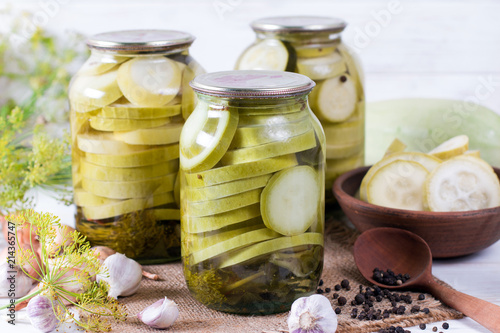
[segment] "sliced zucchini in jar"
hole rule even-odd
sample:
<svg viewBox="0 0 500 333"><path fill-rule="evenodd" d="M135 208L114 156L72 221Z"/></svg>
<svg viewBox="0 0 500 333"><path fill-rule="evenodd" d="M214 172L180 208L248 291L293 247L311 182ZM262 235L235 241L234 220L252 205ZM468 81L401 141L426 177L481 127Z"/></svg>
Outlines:
<svg viewBox="0 0 500 333"><path fill-rule="evenodd" d="M304 133L294 137L292 137L283 142L279 141L274 142L247 148L236 149L227 151L221 159L220 161L223 166L252 162L286 154L296 153L316 147L315 131L312 129Z"/></svg>
<svg viewBox="0 0 500 333"><path fill-rule="evenodd" d="M367 183L366 194L369 203L381 206L399 209L413 210L420 211L424 209L424 199L423 192L424 184L429 172L425 167L416 162L404 160L396 160L378 169Z"/></svg>
<svg viewBox="0 0 500 333"><path fill-rule="evenodd" d="M258 176L272 173L298 164L295 154L290 154L252 162L226 166L212 169L207 171L185 174L188 185L194 187L201 187L225 183L241 179L245 179Z"/></svg>
<svg viewBox="0 0 500 333"><path fill-rule="evenodd" d="M318 117L321 120L329 122L341 122L347 120L355 111L357 107L358 95L356 87L353 81L349 75L343 73L343 75L320 82L311 92L309 100L313 111Z"/></svg>
<svg viewBox="0 0 500 333"><path fill-rule="evenodd" d="M346 73L347 70L345 62L342 57L337 53L335 52L322 57L306 58L297 58L297 69L298 73L305 75L314 80L323 80L335 77Z"/></svg>
<svg viewBox="0 0 500 333"><path fill-rule="evenodd" d="M178 142L180 138L180 134L182 130L183 124L181 123L169 123L159 127L145 129L141 129L130 131L124 131L114 132L115 137L120 140L130 145L159 145L170 144Z"/></svg>
<svg viewBox="0 0 500 333"><path fill-rule="evenodd" d="M168 192L172 192L174 189L174 184L177 173L172 173L164 176L133 181L104 181L89 179L84 177L82 180L82 185L83 189L98 196L114 199L141 198L153 194L151 193L158 194Z"/></svg>
<svg viewBox="0 0 500 333"><path fill-rule="evenodd" d="M217 214L237 209L242 207L251 205L259 202L262 190L261 188L256 189L225 197L217 199L197 202L187 202L185 209L187 214L191 217L198 217Z"/></svg>
<svg viewBox="0 0 500 333"><path fill-rule="evenodd" d="M150 165L173 160L179 158L179 144L173 144L167 146L144 150L133 153L110 155L86 153L86 160L91 163L103 166L112 167L137 167Z"/></svg>
<svg viewBox="0 0 500 333"><path fill-rule="evenodd" d="M210 216L196 217L192 217L188 215L182 215L185 220L186 231L189 233L194 233L207 232L220 229L231 225L252 219L260 216L260 204L258 203L252 205L246 206L233 210Z"/></svg>
<svg viewBox="0 0 500 333"><path fill-rule="evenodd" d="M86 133L77 135L77 145L80 150L84 152L92 153L97 154L113 154L117 152L126 153L131 153L147 149L149 147L145 145L137 145L139 146L129 145L119 140L111 133L106 133L91 131Z"/></svg>
<svg viewBox="0 0 500 333"><path fill-rule="evenodd" d="M240 70L267 70L286 71L289 61L289 53L285 44L279 40L273 39L265 39L249 47L241 56L237 64L235 69Z"/></svg>
<svg viewBox="0 0 500 333"><path fill-rule="evenodd" d="M336 46L325 47L321 47L315 46L313 47L305 45L307 46L298 47L294 47L298 58L313 58L322 57L330 54L335 52L336 48Z"/></svg>
<svg viewBox="0 0 500 333"><path fill-rule="evenodd" d="M203 261L242 247L276 238L280 237L280 234L264 227L264 228L259 229L242 233L236 236L203 249L192 253L189 262L192 265L199 263Z"/></svg>
<svg viewBox="0 0 500 333"><path fill-rule="evenodd" d="M354 155L358 153L363 150L364 145L364 141L356 141L358 142L346 143L348 144L331 145L327 144L325 148L326 152L326 159L337 159L349 157Z"/></svg>
<svg viewBox="0 0 500 333"><path fill-rule="evenodd" d="M117 80L118 70L115 69L107 72L101 75L91 76L84 75L76 76L72 82L69 92L69 97L72 107L79 112L86 111L84 110L91 111L110 104L116 101L123 95L118 85Z"/></svg>
<svg viewBox="0 0 500 333"><path fill-rule="evenodd" d="M170 102L178 93L181 87L182 71L177 62L162 56L157 56L153 57L138 57L126 62L119 67L117 80L119 87L127 99L131 102L136 105L147 107L158 107L163 106Z"/></svg>
<svg viewBox="0 0 500 333"><path fill-rule="evenodd" d="M130 103L124 98L108 106L103 107L97 115L102 118L112 118L135 119L149 119L170 117L181 114L181 107L179 104L175 105L169 105L158 107L139 107Z"/></svg>
<svg viewBox="0 0 500 333"><path fill-rule="evenodd" d="M97 56L92 54L87 61L82 66L77 73L77 75L99 75L104 73L112 69L116 66L131 58L123 56L111 55L104 54L106 55L101 55Z"/></svg>
<svg viewBox="0 0 500 333"><path fill-rule="evenodd" d="M218 199L244 192L264 187L272 176L272 174L268 174L266 175L258 176L245 179L240 179L225 183L203 187L195 187L185 186L185 196L188 202L194 202Z"/></svg>
<svg viewBox="0 0 500 333"><path fill-rule="evenodd" d="M106 131L110 132L117 131L130 131L140 129L151 128L161 126L171 122L169 117L162 118L148 119L125 119L111 118L91 117L89 120L91 127L97 130L102 131Z"/></svg>
<svg viewBox="0 0 500 333"><path fill-rule="evenodd" d="M182 107L182 116L186 121L195 108L196 104L196 95L190 86L189 83L194 79L195 75L194 71L188 66L186 66L183 71L182 80L182 99L181 103Z"/></svg>
<svg viewBox="0 0 500 333"><path fill-rule="evenodd" d="M498 177L487 163L480 159L470 156L466 157L458 156L458 157L445 161L438 166L429 176L425 184L425 201L429 210L442 212L449 211L461 211L476 210L500 206L500 185Z"/></svg>
<svg viewBox="0 0 500 333"><path fill-rule="evenodd" d="M90 179L108 181L128 181L143 180L162 176L176 172L178 169L178 160L173 160L157 164L147 166L130 168L121 168L101 166L89 163L82 159L80 169L81 175L86 178Z"/></svg>
<svg viewBox="0 0 500 333"><path fill-rule="evenodd" d="M238 264L246 261L252 259L278 251L289 248L306 245L318 245L323 246L324 242L322 233L315 233L309 232L294 236L285 236L262 242L246 247L242 249L227 253L221 261L219 268L223 268Z"/></svg>
<svg viewBox="0 0 500 333"><path fill-rule="evenodd" d="M292 236L304 233L313 223L318 217L318 202L320 201L321 187L318 180L317 172L310 166L301 165L283 170L275 174L270 180L262 192L261 197L261 213L265 226L285 236Z"/></svg>
<svg viewBox="0 0 500 333"><path fill-rule="evenodd" d="M155 209L151 210L157 220L180 220L180 211L179 209L169 208L157 208L159 209Z"/></svg>
<svg viewBox="0 0 500 333"><path fill-rule="evenodd" d="M226 152L234 136L238 123L238 113L236 109L218 110L211 110L206 103L200 102L186 122L181 133L180 140L181 149L180 153L181 169L191 172L197 172L207 170L215 166Z"/></svg>

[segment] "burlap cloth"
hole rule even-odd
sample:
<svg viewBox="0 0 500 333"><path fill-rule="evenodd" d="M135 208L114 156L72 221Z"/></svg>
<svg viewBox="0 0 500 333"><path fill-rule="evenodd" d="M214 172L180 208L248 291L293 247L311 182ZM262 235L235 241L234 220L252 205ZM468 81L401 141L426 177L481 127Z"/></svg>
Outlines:
<svg viewBox="0 0 500 333"><path fill-rule="evenodd" d="M120 300L127 308L130 316L125 322L113 325L113 332L158 332L139 321L135 315L149 305L166 296L177 303L180 311L179 317L173 326L169 328L167 332L178 332L263 333L288 332L286 322L288 313L264 316L242 316L223 313L206 308L191 296L185 284L181 263L145 266L145 270L159 274L161 281L142 280L140 290L134 295ZM405 315L397 315L393 314L387 319L371 321L351 319L350 314L353 307L349 303L359 291L359 285L371 286L360 274L356 267L352 253L352 246L357 235L355 231L347 225L345 217L337 212L327 220L325 234L325 259L322 279L324 283L323 288L329 287L333 290L325 295L330 299L334 308L338 306L337 301L332 298L335 284L339 284L344 279L349 279L351 287L350 291L342 290L337 293L347 298L348 304L342 307L342 312L338 316L338 333L353 332L359 333L372 332L391 325L406 327L443 320L455 319L463 317L460 313L444 305L427 293L424 301L417 300L418 293L410 293L414 302L410 306L402 302L397 305L405 305L407 309ZM415 305L430 308L430 313L426 315L422 312L411 314L409 309ZM381 303L374 302L374 308L383 310L391 308L389 301L385 298Z"/></svg>

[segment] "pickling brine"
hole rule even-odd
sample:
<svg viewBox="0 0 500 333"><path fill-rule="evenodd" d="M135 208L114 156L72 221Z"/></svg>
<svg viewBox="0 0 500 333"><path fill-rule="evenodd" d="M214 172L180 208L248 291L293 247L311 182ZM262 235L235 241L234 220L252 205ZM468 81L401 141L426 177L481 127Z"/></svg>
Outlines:
<svg viewBox="0 0 500 333"><path fill-rule="evenodd" d="M346 25L342 20L322 17L276 17L260 19L250 25L257 35L257 40L241 54L234 69L243 70L274 70L296 72L307 76L317 83L309 97L310 107L319 119L324 128L326 139L326 190L331 189L333 182L339 175L364 164L364 132L365 104L362 69L357 58L341 41L341 33ZM331 195L330 190L326 194Z"/></svg>
<svg viewBox="0 0 500 333"><path fill-rule="evenodd" d="M300 74L269 71L229 71L202 75L195 78L191 85L198 95L199 103L185 124L180 139L182 255L188 288L195 298L210 308L231 313L248 314L266 314L287 311L295 299L315 292L323 267L324 193L324 133L317 119L308 107L307 95L314 85L310 79Z"/></svg>
<svg viewBox="0 0 500 333"><path fill-rule="evenodd" d="M74 200L77 207L76 226L93 245L105 245L143 263L157 263L180 259L179 158L179 138L184 122L195 107L196 97L188 83L203 70L189 54L188 49L194 39L190 34L176 31L139 30L106 33L93 36L87 43L91 51L91 56L72 80L69 91L72 145Z"/></svg>

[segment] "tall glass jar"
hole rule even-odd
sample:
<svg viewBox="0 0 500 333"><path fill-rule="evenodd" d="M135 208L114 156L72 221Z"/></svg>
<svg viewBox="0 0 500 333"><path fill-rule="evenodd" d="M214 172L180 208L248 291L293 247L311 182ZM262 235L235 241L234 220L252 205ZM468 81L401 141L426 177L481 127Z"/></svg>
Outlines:
<svg viewBox="0 0 500 333"><path fill-rule="evenodd" d="M272 71L229 71L201 75L195 78L191 84L200 101L183 128L180 141L182 256L187 285L194 297L208 307L226 312L244 314L269 314L288 310L295 299L315 293L323 266L324 195L324 134L319 122L308 106L308 94L315 83L303 75Z"/></svg>
<svg viewBox="0 0 500 333"><path fill-rule="evenodd" d="M74 200L77 207L76 226L93 245L107 246L145 264L158 263L180 259L179 160L179 137L184 122L195 107L196 97L188 83L203 70L189 54L188 49L194 39L189 33L175 31L153 30L136 30L105 33L93 36L86 42L92 54L72 80L69 90L73 172Z"/></svg>
<svg viewBox="0 0 500 333"><path fill-rule="evenodd" d="M235 69L242 70L252 69L290 71L305 75L316 81L316 87L309 96L309 102L312 110L320 120L325 132L326 140L326 189L330 190L335 179L341 174L364 164L364 135L365 103L362 68L355 54L348 49L341 40L341 34L347 24L340 19L324 17L296 16L292 17L276 17L260 19L250 25L257 35L256 41L244 51L238 60ZM329 190L326 194L331 195Z"/></svg>

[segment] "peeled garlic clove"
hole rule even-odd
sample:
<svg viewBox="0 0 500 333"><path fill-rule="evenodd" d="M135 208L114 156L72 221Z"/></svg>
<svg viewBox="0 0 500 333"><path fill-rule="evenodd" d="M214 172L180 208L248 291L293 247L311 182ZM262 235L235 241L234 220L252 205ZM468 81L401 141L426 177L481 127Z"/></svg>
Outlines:
<svg viewBox="0 0 500 333"><path fill-rule="evenodd" d="M147 307L137 315L140 320L147 325L153 328L164 329L170 327L175 321L179 317L179 312L177 304L173 301L166 297L163 299L158 301Z"/></svg>
<svg viewBox="0 0 500 333"><path fill-rule="evenodd" d="M109 256L109 257L104 260L103 264L107 269L107 273L99 274L97 276L97 281L104 281L108 283L110 287L108 294L107 295L116 299L119 296L128 296L133 294L138 290L142 277L142 266L133 260L128 258L125 255L118 253Z"/></svg>
<svg viewBox="0 0 500 333"><path fill-rule="evenodd" d="M291 308L287 322L290 333L332 333L336 332L337 326L337 316L331 305L329 300L323 295L316 294L308 297L302 297L294 301Z"/></svg>
<svg viewBox="0 0 500 333"><path fill-rule="evenodd" d="M28 294L32 287L34 281L29 277L17 266L11 268L9 264L4 262L0 264L0 297L20 298Z"/></svg>
<svg viewBox="0 0 500 333"><path fill-rule="evenodd" d="M37 295L30 300L27 307L27 311L28 317L32 325L36 328L42 332L50 332L55 329L59 322L54 314L52 302L45 296Z"/></svg>

